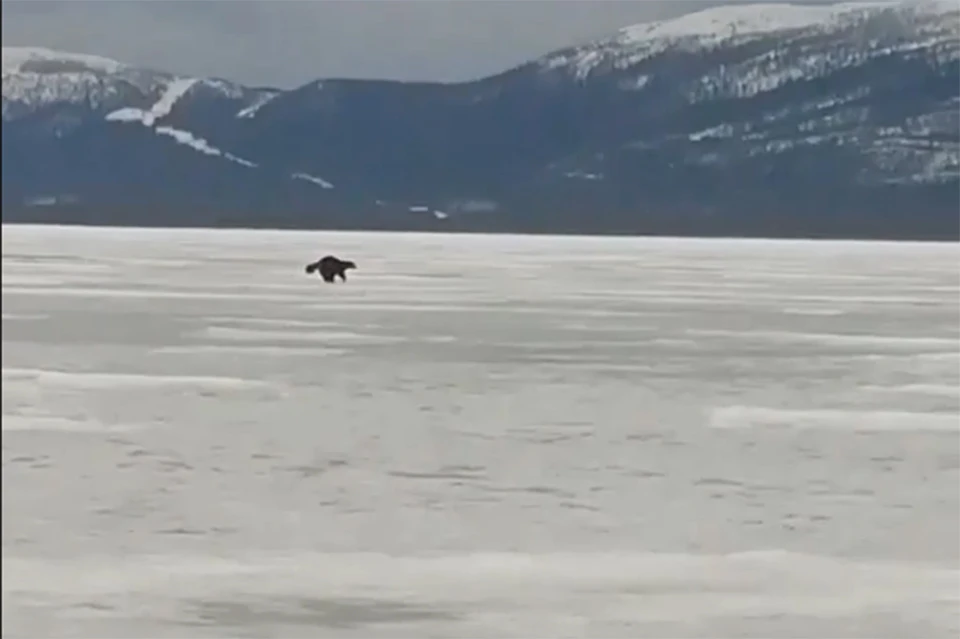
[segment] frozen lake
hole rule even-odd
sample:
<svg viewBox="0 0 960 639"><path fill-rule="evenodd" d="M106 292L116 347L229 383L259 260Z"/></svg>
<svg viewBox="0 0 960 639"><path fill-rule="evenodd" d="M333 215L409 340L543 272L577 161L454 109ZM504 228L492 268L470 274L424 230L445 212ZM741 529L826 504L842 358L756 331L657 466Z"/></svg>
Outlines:
<svg viewBox="0 0 960 639"><path fill-rule="evenodd" d="M960 630L960 249L958 245L37 228L2 228L3 390L3 637L857 637L954 638ZM346 284L328 285L303 273L303 265L329 252L359 263Z"/></svg>

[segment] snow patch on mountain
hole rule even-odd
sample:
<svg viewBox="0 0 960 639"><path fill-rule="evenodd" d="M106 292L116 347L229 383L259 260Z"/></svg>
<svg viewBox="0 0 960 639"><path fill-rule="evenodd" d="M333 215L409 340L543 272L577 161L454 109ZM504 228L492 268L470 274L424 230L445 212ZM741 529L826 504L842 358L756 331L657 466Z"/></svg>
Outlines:
<svg viewBox="0 0 960 639"><path fill-rule="evenodd" d="M244 95L244 87L222 79L211 78L198 79L197 84L207 87L224 97L231 99L241 99Z"/></svg>
<svg viewBox="0 0 960 639"><path fill-rule="evenodd" d="M171 137L179 143L190 147L202 153L209 155L222 157L233 162L247 167L254 168L258 166L257 164L244 159L224 151L212 146L205 140L185 131L166 126L159 126L154 129L158 134Z"/></svg>
<svg viewBox="0 0 960 639"><path fill-rule="evenodd" d="M719 139L732 137L733 133L733 127L728 124L724 124L713 127L693 133L688 136L689 141L697 142L708 138Z"/></svg>
<svg viewBox="0 0 960 639"><path fill-rule="evenodd" d="M429 215L438 220L445 220L449 218L449 214L445 211L433 209L431 207L423 205L411 205L406 208L411 213Z"/></svg>
<svg viewBox="0 0 960 639"><path fill-rule="evenodd" d="M889 183L940 183L956 180L960 172L960 146L955 143L946 143L933 150L922 140L898 137L889 137L880 140L868 151L876 167L882 170L882 181Z"/></svg>
<svg viewBox="0 0 960 639"><path fill-rule="evenodd" d="M23 203L29 207L48 207L63 204L73 204L80 201L76 195L68 194L63 195L41 195L24 198Z"/></svg>
<svg viewBox="0 0 960 639"><path fill-rule="evenodd" d="M167 90L153 106L147 114L145 124L150 126L158 120L168 115L179 100L199 81L195 78L173 79L168 85Z"/></svg>
<svg viewBox="0 0 960 639"><path fill-rule="evenodd" d="M105 117L105 121L118 122L139 122L145 124L146 117L146 113L143 109L125 107L109 113Z"/></svg>
<svg viewBox="0 0 960 639"><path fill-rule="evenodd" d="M109 121L130 122L138 121L151 128L159 120L169 115L175 105L199 80L190 77L189 79L174 79L169 82L165 91L149 110L145 110L127 107L116 110L106 115L105 119Z"/></svg>
<svg viewBox="0 0 960 639"><path fill-rule="evenodd" d="M174 78L168 83L165 91L149 110L126 107L116 110L106 115L105 119L112 122L139 123L161 135L171 137L177 142L204 154L222 157L233 162L252 168L259 165L212 146L204 139L186 131L167 126L155 126L158 121L170 114L177 102L187 94L200 80L193 78Z"/></svg>
<svg viewBox="0 0 960 639"><path fill-rule="evenodd" d="M652 78L648 75L640 75L630 79L625 79L618 82L618 86L621 90L630 91L637 91L641 90L647 86Z"/></svg>
<svg viewBox="0 0 960 639"><path fill-rule="evenodd" d="M333 184L321 178L304 173L299 172L292 175L292 179L298 179L307 181L318 185L326 189L330 189L335 188Z"/></svg>
<svg viewBox="0 0 960 639"><path fill-rule="evenodd" d="M586 180L600 180L604 177L602 174L583 171L572 171L564 173L564 177Z"/></svg>
<svg viewBox="0 0 960 639"><path fill-rule="evenodd" d="M249 106L239 111L236 115L237 118L253 118L260 109L279 95L282 93L276 90L275 92L267 92L262 94Z"/></svg>

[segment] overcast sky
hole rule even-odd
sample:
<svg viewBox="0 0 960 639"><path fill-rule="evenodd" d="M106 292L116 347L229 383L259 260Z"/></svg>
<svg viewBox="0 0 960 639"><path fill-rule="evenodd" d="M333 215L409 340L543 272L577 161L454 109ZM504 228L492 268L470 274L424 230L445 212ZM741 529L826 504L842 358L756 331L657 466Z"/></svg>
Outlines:
<svg viewBox="0 0 960 639"><path fill-rule="evenodd" d="M678 15L732 0L244 0L2 0L2 44L40 46L81 53L99 54L126 62L178 73L221 77L253 85L289 87L322 77L338 77L452 81L482 77L562 47L609 34L622 26Z"/></svg>

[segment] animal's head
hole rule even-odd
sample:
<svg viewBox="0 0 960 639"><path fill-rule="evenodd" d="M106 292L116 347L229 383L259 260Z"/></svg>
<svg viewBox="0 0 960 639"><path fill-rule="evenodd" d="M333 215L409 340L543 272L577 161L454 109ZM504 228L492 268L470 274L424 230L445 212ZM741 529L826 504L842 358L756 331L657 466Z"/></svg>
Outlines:
<svg viewBox="0 0 960 639"><path fill-rule="evenodd" d="M356 264L352 261L347 260L343 261L341 265L344 270L355 269L357 268Z"/></svg>

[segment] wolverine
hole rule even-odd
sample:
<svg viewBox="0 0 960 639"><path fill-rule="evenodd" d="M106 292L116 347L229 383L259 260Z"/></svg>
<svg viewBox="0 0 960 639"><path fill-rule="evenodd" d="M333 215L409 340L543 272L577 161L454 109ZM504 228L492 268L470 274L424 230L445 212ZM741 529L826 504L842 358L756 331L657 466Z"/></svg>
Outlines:
<svg viewBox="0 0 960 639"><path fill-rule="evenodd" d="M346 282L346 270L357 268L356 264L351 261L341 260L333 255L327 255L316 262L309 264L305 267L305 273L310 274L318 271L324 282L333 283L336 277L340 277L343 282Z"/></svg>

